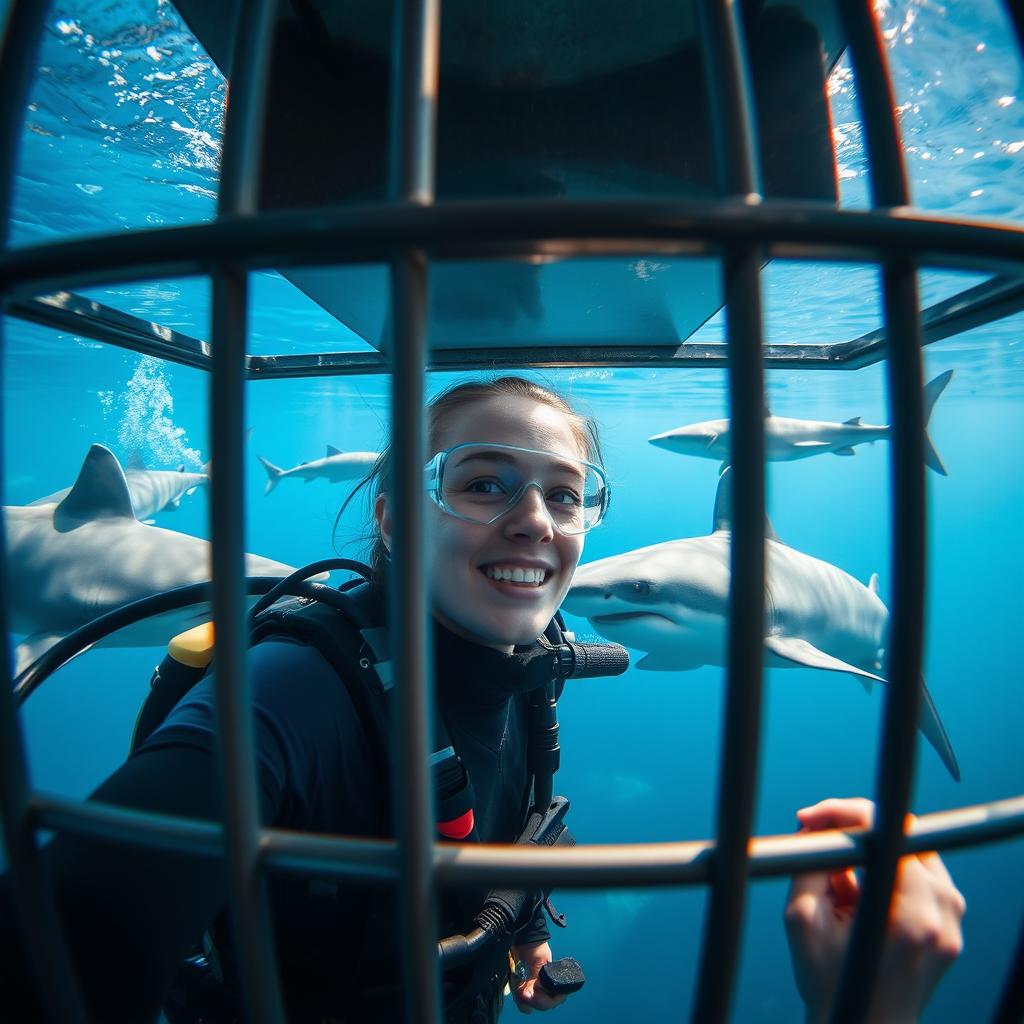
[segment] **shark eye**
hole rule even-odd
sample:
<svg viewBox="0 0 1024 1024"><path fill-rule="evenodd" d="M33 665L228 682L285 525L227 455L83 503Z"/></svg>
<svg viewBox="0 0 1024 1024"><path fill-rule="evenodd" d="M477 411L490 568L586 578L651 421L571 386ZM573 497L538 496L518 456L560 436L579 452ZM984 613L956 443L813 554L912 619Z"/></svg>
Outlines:
<svg viewBox="0 0 1024 1024"><path fill-rule="evenodd" d="M648 595L650 592L650 584L646 581L634 581L632 584L632 589L637 595L644 596Z"/></svg>

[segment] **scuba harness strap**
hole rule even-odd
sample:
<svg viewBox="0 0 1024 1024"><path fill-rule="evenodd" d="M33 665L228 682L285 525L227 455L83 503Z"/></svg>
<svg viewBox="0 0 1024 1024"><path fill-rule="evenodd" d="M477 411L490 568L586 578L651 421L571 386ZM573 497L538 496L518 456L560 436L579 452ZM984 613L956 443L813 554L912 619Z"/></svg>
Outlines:
<svg viewBox="0 0 1024 1024"><path fill-rule="evenodd" d="M331 601L286 596L258 614L252 622L250 644L281 637L313 646L334 670L346 689L369 737L375 770L390 778L390 734L389 695L394 684L386 627L380 626L380 610L368 582L352 580L329 592ZM528 769L531 780L523 799L526 810L546 807L552 795L552 778L559 765L558 728L555 707L565 682L558 675L566 660L558 652L568 644L558 615L532 650L520 655L526 679L536 683L530 690ZM205 675L212 660L214 640L212 623L207 622L173 638L151 681L150 692L139 713L129 749L133 754L164 720L181 698ZM434 785L438 838L447 841L475 840L474 796L472 781L451 740L443 712L434 714L433 752L429 763ZM381 835L390 829L390 806L377 809Z"/></svg>

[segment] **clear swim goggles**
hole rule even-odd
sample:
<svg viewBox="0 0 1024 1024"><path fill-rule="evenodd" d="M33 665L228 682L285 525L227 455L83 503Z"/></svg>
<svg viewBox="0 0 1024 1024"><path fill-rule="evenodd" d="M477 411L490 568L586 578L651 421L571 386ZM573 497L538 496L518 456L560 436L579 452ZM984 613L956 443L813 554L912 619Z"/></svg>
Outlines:
<svg viewBox="0 0 1024 1024"><path fill-rule="evenodd" d="M425 466L425 485L428 495L446 513L462 520L487 525L493 523L516 505L531 486L535 486L543 497L546 510L554 527L564 535L576 535L591 530L601 522L609 505L610 491L605 472L595 464L557 453L495 443L463 443L437 453Z"/></svg>

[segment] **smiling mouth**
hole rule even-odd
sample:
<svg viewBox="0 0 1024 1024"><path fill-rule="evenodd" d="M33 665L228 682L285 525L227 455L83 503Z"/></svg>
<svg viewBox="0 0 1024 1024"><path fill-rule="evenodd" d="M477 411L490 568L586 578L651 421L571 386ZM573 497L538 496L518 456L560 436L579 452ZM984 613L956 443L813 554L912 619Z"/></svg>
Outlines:
<svg viewBox="0 0 1024 1024"><path fill-rule="evenodd" d="M537 588L543 585L549 574L547 570L539 568L525 568L517 566L492 566L484 566L481 570L488 578L498 582L517 584L526 587L532 587Z"/></svg>

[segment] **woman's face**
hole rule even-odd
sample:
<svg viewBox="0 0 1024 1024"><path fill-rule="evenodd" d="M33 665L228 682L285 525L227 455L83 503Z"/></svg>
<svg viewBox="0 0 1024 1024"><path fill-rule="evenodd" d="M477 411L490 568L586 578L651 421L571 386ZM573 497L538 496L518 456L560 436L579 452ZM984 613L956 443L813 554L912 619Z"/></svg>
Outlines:
<svg viewBox="0 0 1024 1024"><path fill-rule="evenodd" d="M565 536L555 529L540 489L530 486L511 509L488 526L450 516L435 505L428 504L429 543L428 568L434 617L454 632L472 641L507 651L515 645L530 643L542 634L563 599L582 552L584 535ZM434 446L437 451L470 442L510 445L567 456L572 459L586 458L565 415L548 405L518 396L496 396L461 407L449 416ZM499 569L543 570L543 582L518 582L494 578ZM390 544L390 520L385 499L378 503L378 517L385 542Z"/></svg>

